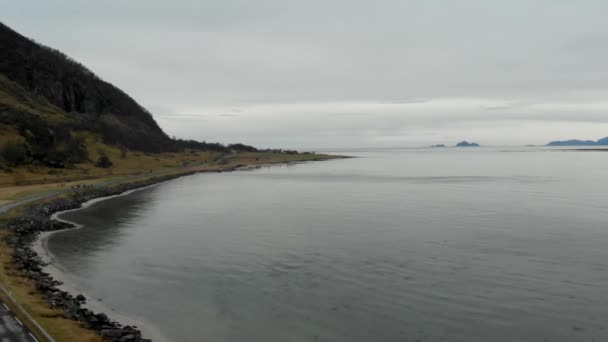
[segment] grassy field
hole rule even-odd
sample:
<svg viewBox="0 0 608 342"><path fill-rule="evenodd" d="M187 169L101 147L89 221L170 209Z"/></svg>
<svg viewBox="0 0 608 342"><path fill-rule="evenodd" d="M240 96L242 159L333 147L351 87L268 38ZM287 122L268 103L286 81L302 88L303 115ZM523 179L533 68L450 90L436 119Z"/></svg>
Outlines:
<svg viewBox="0 0 608 342"><path fill-rule="evenodd" d="M13 168L9 171L0 171L0 186L15 185L25 185L66 182L81 180L94 179L137 174L167 169L211 162L221 154L217 152L206 152L149 154L127 151L124 156L119 149L99 144L94 145L98 147L103 146L103 149L89 151L90 159L95 161L101 153L107 154L114 166L110 168L97 168L92 162L77 164L67 168L60 169L43 166L27 165Z"/></svg>
<svg viewBox="0 0 608 342"><path fill-rule="evenodd" d="M90 165L80 165L76 168L63 170L58 174L49 175L47 168L20 168L0 175L0 205L36 195L54 192L79 184L95 184L108 186L170 174L190 174L194 172L209 172L230 170L236 167L260 164L271 164L330 159L337 157L327 155L311 154L294 154L262 152L223 155L211 152L159 154L155 155L132 154L120 159L119 151L107 151L116 161L111 169L100 169ZM45 328L57 341L78 341L87 342L102 341L99 336L81 326L79 322L65 318L61 311L50 307L36 290L32 281L22 276L21 272L13 268L10 261L13 250L5 243L5 238L10 235L10 231L0 229L0 283L10 290L17 300L39 324ZM5 222L19 213L26 206L22 206L0 215L0 227L3 227ZM36 205L61 195L50 197L26 205ZM15 172L20 174L19 183L14 180ZM20 317L24 323L28 321L24 317ZM29 327L31 331L36 332L35 327ZM0 299L10 302L0 295ZM43 342L43 336L37 336Z"/></svg>
<svg viewBox="0 0 608 342"><path fill-rule="evenodd" d="M295 154L261 152L241 153L224 156L218 152L194 152L153 154L135 153L129 152L125 158L120 157L121 152L117 149L109 149L105 152L110 157L114 165L108 169L95 167L92 163L78 164L71 168L61 169L54 169L42 166L23 166L13 169L9 172L0 170L0 205L21 199L28 196L69 187L80 184L97 184L129 177L141 179L150 176L155 176L174 173L187 173L197 171L219 171L241 165L284 163L298 161L331 159L335 157L321 154Z"/></svg>

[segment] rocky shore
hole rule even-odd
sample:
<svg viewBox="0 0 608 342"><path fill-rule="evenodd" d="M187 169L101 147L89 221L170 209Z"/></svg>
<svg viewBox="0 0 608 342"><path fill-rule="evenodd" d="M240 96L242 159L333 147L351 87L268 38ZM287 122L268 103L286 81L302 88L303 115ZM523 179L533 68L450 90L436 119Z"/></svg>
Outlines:
<svg viewBox="0 0 608 342"><path fill-rule="evenodd" d="M27 208L17 217L7 222L7 228L13 232L6 239L7 243L13 248L12 264L35 283L37 289L51 306L62 310L65 317L79 321L86 327L95 331L107 341L130 342L151 341L142 337L142 333L137 327L124 325L112 320L105 313L96 313L84 307L87 299L81 294L71 294L58 288L62 283L53 278L50 274L44 271L45 264L42 258L33 250L32 245L39 233L65 229L74 227L68 223L56 221L51 218L54 213L78 208L85 202L97 198L117 195L126 191L147 186L179 177L184 175L169 175L131 183L123 184L109 188L90 188L76 189L64 197L52 200L45 203Z"/></svg>

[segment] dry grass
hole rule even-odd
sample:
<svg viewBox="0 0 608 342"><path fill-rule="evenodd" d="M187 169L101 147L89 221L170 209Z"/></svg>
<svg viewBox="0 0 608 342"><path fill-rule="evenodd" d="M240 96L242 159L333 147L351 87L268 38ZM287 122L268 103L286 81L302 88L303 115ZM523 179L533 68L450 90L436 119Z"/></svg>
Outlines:
<svg viewBox="0 0 608 342"><path fill-rule="evenodd" d="M101 337L95 333L81 326L79 322L65 318L60 310L54 309L49 306L37 291L32 281L22 276L20 272L14 269L11 264L11 249L5 242L5 238L10 232L3 230L0 233L0 282L11 291L12 295L29 314L50 334L58 341L72 341L93 342L102 341ZM25 317L20 317L22 322L28 327L30 331L36 332L36 328L30 324ZM12 306L11 301L7 298L3 298L4 294L0 293L0 297L7 305ZM11 306L13 312L18 313L18 310ZM37 336L39 340L44 341L43 336Z"/></svg>
<svg viewBox="0 0 608 342"><path fill-rule="evenodd" d="M327 159L332 157L326 155L308 154L292 155L288 154L259 152L253 153L240 153L227 158L222 165L214 165L213 161L222 154L215 152L192 152L149 154L138 152L126 151L126 157L122 157L123 153L117 148L97 143L88 143L90 159L95 161L102 153L108 156L113 163L113 167L107 169L95 167L92 162L75 165L73 168L55 169L43 166L24 166L13 168L10 172L0 171L0 201L17 199L19 195L14 193L27 194L49 190L49 183L53 189L58 183L67 185L90 182L94 180L162 172L176 172L201 168L206 169L224 169L226 165L245 164L268 164L310 160Z"/></svg>
<svg viewBox="0 0 608 342"><path fill-rule="evenodd" d="M162 169L172 169L210 162L220 153L211 152L147 154L139 152L126 151L126 157L122 157L122 152L117 148L101 144L87 144L90 148L89 154L91 161L96 160L102 153L108 156L113 163L113 167L107 169L95 167L93 162L77 164L70 168L60 169L55 169L44 166L21 166L13 169L9 172L0 170L0 187L4 186L25 185L82 181L86 180L156 172Z"/></svg>

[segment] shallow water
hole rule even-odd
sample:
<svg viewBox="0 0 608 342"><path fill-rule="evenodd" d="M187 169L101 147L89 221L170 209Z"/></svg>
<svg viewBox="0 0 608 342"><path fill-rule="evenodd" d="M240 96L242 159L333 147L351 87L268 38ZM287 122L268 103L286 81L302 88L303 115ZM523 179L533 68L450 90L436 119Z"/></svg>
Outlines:
<svg viewBox="0 0 608 342"><path fill-rule="evenodd" d="M270 167L252 171L188 176L124 196L97 203L86 209L64 214L60 217L86 225L84 229L53 234L47 244L58 262L86 293L120 312L146 319L175 341L590 341L608 341L608 201L608 152L569 152L540 149L478 149L410 149L339 151L362 158Z"/></svg>

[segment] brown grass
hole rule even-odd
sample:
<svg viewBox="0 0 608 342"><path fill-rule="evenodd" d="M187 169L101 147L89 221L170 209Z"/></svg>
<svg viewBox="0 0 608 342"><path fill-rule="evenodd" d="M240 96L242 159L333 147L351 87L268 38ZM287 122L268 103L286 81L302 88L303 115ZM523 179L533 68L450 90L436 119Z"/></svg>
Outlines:
<svg viewBox="0 0 608 342"><path fill-rule="evenodd" d="M50 334L58 341L72 341L93 342L102 341L101 337L95 333L81 326L79 322L63 317L63 313L59 310L51 308L37 291L32 281L22 276L20 272L12 267L11 261L11 249L5 242L5 237L11 233L3 229L0 233L0 282L11 291L12 295L23 308ZM18 311L4 294L0 292L0 299L10 307L12 311L18 315ZM28 327L30 331L37 333L36 328L24 317L19 317L24 324ZM44 341L43 336L37 334L40 341Z"/></svg>
<svg viewBox="0 0 608 342"><path fill-rule="evenodd" d="M154 172L164 169L168 170L178 168L182 168L189 165L196 165L209 162L220 154L212 152L147 154L128 151L126 158L122 158L120 150L106 145L96 144L89 151L91 161L96 160L101 153L105 153L113 163L113 167L107 169L95 167L93 162L77 164L70 168L60 169L55 169L44 166L21 166L13 169L9 172L0 170L0 186L28 185L54 183L64 183L87 180L139 174Z"/></svg>

